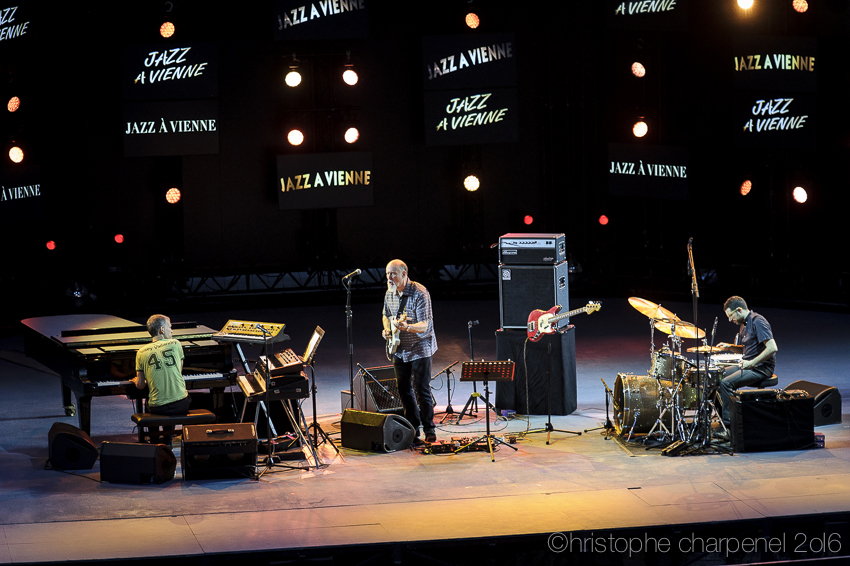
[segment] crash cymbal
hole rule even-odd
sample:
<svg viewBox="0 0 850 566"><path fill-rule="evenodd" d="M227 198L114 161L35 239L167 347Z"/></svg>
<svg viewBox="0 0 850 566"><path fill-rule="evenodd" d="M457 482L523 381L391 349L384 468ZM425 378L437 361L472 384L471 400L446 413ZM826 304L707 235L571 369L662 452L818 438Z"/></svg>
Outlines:
<svg viewBox="0 0 850 566"><path fill-rule="evenodd" d="M687 352L692 353L715 353L726 352L726 349L718 346L700 346L698 347L692 347L687 349Z"/></svg>
<svg viewBox="0 0 850 566"><path fill-rule="evenodd" d="M656 328L667 334L674 334L679 337L686 338L695 338L699 339L704 338L705 334L703 330L697 328L691 323L680 321L673 323L659 321L654 323L655 328Z"/></svg>
<svg viewBox="0 0 850 566"><path fill-rule="evenodd" d="M666 321L676 321L680 320L675 314L659 305L638 297L630 297L628 300L631 306L637 310L642 314L652 319L662 319Z"/></svg>

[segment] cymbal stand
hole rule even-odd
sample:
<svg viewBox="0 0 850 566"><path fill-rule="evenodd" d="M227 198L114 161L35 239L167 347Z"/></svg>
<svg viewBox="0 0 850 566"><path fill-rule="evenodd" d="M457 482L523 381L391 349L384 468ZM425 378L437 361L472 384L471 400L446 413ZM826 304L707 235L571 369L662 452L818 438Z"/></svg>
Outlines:
<svg viewBox="0 0 850 566"><path fill-rule="evenodd" d="M605 389L606 395L605 399L606 417L604 425L589 429L585 429L584 433L602 429L606 430L605 440L609 440L611 435L611 431L615 428L609 417L609 394L612 399L613 397L613 392L609 388L603 378L600 378Z"/></svg>
<svg viewBox="0 0 850 566"><path fill-rule="evenodd" d="M530 434L542 432L547 432L546 445L550 445L550 437L552 432L559 432L577 435L581 435L580 431L574 431L555 429L552 424L552 412L551 408L552 388L552 347L551 342L554 336L561 336L560 331L547 335L548 369L547 373L548 389L547 401L548 419L544 427L545 428L529 430L526 434ZM528 379L528 375L526 375L526 380Z"/></svg>

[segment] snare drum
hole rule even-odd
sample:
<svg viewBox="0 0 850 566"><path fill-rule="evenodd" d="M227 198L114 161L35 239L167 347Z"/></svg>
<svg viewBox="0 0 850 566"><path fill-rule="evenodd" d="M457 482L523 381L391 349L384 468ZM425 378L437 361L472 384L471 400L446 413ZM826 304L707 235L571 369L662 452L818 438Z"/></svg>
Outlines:
<svg viewBox="0 0 850 566"><path fill-rule="evenodd" d="M742 354L730 353L724 353L711 356L711 360L712 364L720 366L740 365L742 362Z"/></svg>
<svg viewBox="0 0 850 566"><path fill-rule="evenodd" d="M693 362L682 356L671 351L665 347L653 354L649 374L658 378L672 381L681 379L685 374L688 368L694 366Z"/></svg>

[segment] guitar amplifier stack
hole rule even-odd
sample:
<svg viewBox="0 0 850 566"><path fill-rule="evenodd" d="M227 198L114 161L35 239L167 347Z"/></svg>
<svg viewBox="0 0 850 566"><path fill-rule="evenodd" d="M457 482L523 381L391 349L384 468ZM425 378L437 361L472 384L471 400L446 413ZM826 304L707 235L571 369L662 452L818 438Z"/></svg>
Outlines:
<svg viewBox="0 0 850 566"><path fill-rule="evenodd" d="M568 268L566 257L564 234L518 233L508 233L499 238L499 279L500 323L502 329L526 329L529 315L535 309L546 310L556 305L561 305L563 313L569 310ZM560 330L569 326L569 317L557 322L556 330Z"/></svg>

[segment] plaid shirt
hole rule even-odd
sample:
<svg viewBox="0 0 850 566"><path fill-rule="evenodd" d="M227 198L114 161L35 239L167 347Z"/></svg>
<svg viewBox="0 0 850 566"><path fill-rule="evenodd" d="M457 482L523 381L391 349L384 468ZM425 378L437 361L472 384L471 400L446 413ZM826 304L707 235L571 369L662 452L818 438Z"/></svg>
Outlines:
<svg viewBox="0 0 850 566"><path fill-rule="evenodd" d="M407 297L405 308L410 324L427 321L427 331L422 333L399 332L400 343L395 355L405 362L432 356L437 349L437 344L433 326L433 316L430 296L426 288L422 285L409 280L402 294ZM383 313L387 318L392 319L398 317L401 300L398 294L388 289L385 295Z"/></svg>

